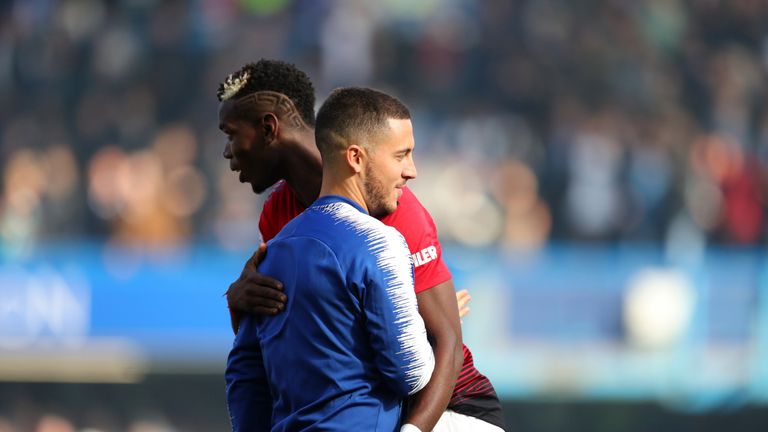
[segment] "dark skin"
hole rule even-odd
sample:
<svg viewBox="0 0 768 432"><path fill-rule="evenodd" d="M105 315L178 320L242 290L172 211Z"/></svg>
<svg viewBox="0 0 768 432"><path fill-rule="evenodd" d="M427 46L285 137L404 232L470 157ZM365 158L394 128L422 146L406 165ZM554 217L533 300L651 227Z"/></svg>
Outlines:
<svg viewBox="0 0 768 432"><path fill-rule="evenodd" d="M277 114L259 109L245 110L230 100L220 104L219 115L220 119L219 128L229 138L224 149L223 156L230 161L230 169L241 172L241 181L250 183L255 193L261 193L281 179L285 180L295 192L303 205L308 206L318 197L322 180L322 163L319 152L314 144L314 131L307 126L297 127L284 124Z"/></svg>
<svg viewBox="0 0 768 432"><path fill-rule="evenodd" d="M257 194L281 178L289 184L306 207L316 199L322 182L322 162L314 141L314 131L307 126L298 130L284 126L279 114L261 112L244 114L231 102L224 102L220 108L220 129L230 137L224 152L233 170L242 172ZM453 282L449 280L417 294L418 306L434 351L435 368L430 381L426 387L409 400L410 408L405 422L413 424L423 431L431 431L447 406L463 363L462 339L457 300ZM226 294L232 318L233 331L237 333L239 312L262 315L274 315L284 310L287 299L281 282L258 272L257 267L266 254L266 245L262 244L246 263L239 278L231 284ZM277 178L264 188L262 184L273 180L266 173L276 173Z"/></svg>

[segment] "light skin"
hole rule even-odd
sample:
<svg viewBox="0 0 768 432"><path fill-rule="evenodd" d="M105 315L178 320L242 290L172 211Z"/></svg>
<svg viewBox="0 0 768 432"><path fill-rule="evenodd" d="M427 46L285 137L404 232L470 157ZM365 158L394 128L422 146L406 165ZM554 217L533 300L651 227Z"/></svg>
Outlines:
<svg viewBox="0 0 768 432"><path fill-rule="evenodd" d="M314 132L310 127L294 129L285 126L279 114L262 112L245 115L238 113L233 104L224 102L220 108L220 128L229 138L224 151L224 157L230 160L230 169L240 173L240 181L250 183L254 191L259 193L281 178L286 180L306 207L320 194L336 194L349 196L373 214L394 212L406 181L416 176L412 155L414 142L410 120L390 120L389 125L392 133L387 135L392 146L377 147L371 153L362 142L352 145L338 158L349 166L342 187L332 187L323 174L322 162L314 141ZM410 400L411 408L405 421L418 427L423 431L432 430L447 406L463 362L463 356L457 299L453 282L449 280L417 294L418 306L433 347L436 364L430 383ZM227 293L230 310L265 315L273 315L282 311L287 300L281 282L257 272L257 268L266 253L266 246L262 244L247 262L239 278L230 287ZM233 314L233 331L237 331L237 315Z"/></svg>
<svg viewBox="0 0 768 432"><path fill-rule="evenodd" d="M388 119L389 131L381 135L374 145L365 146L361 143L352 144L341 154L324 164L323 179L320 195L339 195L348 197L358 203L371 215L379 217L392 213L396 208L406 182L416 177L417 173L412 155L414 146L413 132L411 121L407 119Z"/></svg>
<svg viewBox="0 0 768 432"><path fill-rule="evenodd" d="M468 314L470 310L468 304L471 299L471 297L466 289L462 289L456 293L458 306L459 310L459 317L462 318Z"/></svg>

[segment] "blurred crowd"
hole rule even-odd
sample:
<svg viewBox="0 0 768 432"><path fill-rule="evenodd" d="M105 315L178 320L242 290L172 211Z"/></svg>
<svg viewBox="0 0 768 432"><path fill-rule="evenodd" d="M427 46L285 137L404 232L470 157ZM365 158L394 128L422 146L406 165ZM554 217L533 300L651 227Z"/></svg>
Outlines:
<svg viewBox="0 0 768 432"><path fill-rule="evenodd" d="M0 240L7 253L22 254L45 242L92 238L149 249L211 240L230 248L246 248L258 243L257 217L263 200L238 182L221 155L226 138L218 131L216 88L221 80L247 62L272 57L295 63L314 79L320 102L337 85L370 85L395 93L411 107L416 131L418 177L411 186L435 218L443 242L534 251L553 241L636 242L662 244L669 252L686 254L712 245L765 245L768 167L768 0L591 0L572 2L553 0L424 0L215 0L183 1L17 0L0 4Z"/></svg>
<svg viewBox="0 0 768 432"><path fill-rule="evenodd" d="M228 430L229 422L223 398L223 382L219 374L207 377L185 376L181 378L153 377L136 384L82 383L4 383L0 390L0 432L203 432Z"/></svg>
<svg viewBox="0 0 768 432"><path fill-rule="evenodd" d="M142 419L137 419L129 422L124 426L117 426L117 422L108 423L108 428L104 429L100 427L87 426L82 428L76 427L74 422L67 417L54 413L43 413L29 421L29 418L25 424L24 420L13 423L0 417L0 432L16 432L20 431L41 432L104 432L122 430L129 432L174 432L180 429L169 424L167 421L161 421ZM19 423L23 425L21 427L14 425Z"/></svg>

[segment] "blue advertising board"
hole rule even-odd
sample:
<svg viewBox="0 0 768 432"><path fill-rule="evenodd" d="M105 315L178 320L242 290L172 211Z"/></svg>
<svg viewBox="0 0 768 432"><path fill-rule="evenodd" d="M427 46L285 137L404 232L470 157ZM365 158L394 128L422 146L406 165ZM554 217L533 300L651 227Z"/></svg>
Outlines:
<svg viewBox="0 0 768 432"><path fill-rule="evenodd" d="M674 265L657 248L640 246L619 248L554 245L540 252L523 254L496 249L469 249L446 246L444 250L457 287L470 289L472 311L463 321L464 338L482 372L490 376L501 395L507 398L554 395L588 398L658 399L689 407L708 407L735 400L768 401L768 348L768 267L764 250L709 250L697 262ZM147 370L197 368L208 373L221 373L233 337L224 294L230 283L236 279L251 251L227 251L208 244L164 251L145 251L93 243L76 243L40 247L27 257L5 258L0 266L0 351L5 359L42 349L54 356L82 348L83 355L92 355L95 345L120 353L119 345L143 360Z"/></svg>

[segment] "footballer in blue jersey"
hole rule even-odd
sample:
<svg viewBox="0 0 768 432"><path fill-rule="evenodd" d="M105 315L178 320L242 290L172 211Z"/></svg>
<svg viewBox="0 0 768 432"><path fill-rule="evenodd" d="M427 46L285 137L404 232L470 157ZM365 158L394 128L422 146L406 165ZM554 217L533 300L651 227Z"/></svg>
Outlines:
<svg viewBox="0 0 768 432"><path fill-rule="evenodd" d="M227 374L229 402L233 422L241 431L274 430L294 431L309 428L324 430L394 431L399 425L401 400L425 386L431 375L434 362L422 319L418 313L413 284L412 265L404 239L396 230L371 217L353 200L331 195L322 197L284 228L268 245L269 252L259 268L263 273L282 278L290 299L285 312L276 317L244 316L231 354Z"/></svg>

